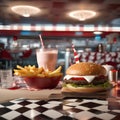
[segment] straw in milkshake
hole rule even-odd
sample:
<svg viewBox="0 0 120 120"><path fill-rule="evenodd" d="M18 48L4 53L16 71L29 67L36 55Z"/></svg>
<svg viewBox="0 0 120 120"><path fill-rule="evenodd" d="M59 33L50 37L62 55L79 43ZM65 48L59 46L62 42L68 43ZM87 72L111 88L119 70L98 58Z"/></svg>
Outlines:
<svg viewBox="0 0 120 120"><path fill-rule="evenodd" d="M39 34L40 41L42 48L45 48L43 40L41 36L41 34Z"/></svg>

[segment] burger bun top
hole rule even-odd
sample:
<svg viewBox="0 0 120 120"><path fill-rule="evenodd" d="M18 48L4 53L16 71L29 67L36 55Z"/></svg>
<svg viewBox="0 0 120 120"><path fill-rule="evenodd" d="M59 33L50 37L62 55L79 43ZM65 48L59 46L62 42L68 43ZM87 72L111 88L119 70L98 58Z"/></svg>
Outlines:
<svg viewBox="0 0 120 120"><path fill-rule="evenodd" d="M66 75L75 75L80 76L95 75L106 75L106 70L102 65L94 63L88 62L79 62L81 63L77 63L70 66L66 71Z"/></svg>

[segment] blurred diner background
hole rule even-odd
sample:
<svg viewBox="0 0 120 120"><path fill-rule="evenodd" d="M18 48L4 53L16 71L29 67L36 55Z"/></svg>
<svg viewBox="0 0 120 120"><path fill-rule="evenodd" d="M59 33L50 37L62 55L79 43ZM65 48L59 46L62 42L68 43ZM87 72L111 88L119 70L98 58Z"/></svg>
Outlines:
<svg viewBox="0 0 120 120"><path fill-rule="evenodd" d="M35 50L41 46L39 35L40 33L42 36L42 38L46 47L56 47L58 50L58 59L57 66L63 66L63 74L70 64L74 63L73 51L71 47L73 43L78 53L80 61L86 61L95 62L101 64L109 64L114 66L114 68L120 71L120 0L35 0L29 0L31 1L25 0L0 0L0 12L1 10L0 19L0 69L5 69L10 68L14 69L18 65L24 66L27 65L37 65ZM33 9L33 7L37 7L37 9ZM77 13L73 13L76 9ZM27 6L34 6L30 7Z"/></svg>

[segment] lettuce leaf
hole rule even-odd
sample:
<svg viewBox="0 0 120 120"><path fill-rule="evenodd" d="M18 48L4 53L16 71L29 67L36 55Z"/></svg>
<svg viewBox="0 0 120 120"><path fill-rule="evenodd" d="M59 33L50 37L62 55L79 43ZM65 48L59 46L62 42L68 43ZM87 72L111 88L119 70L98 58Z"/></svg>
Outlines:
<svg viewBox="0 0 120 120"><path fill-rule="evenodd" d="M108 81L102 84L95 85L91 83L87 85L78 85L73 83L69 83L71 86L72 84L72 86L77 88L78 87L100 87L107 88L112 87L112 83L111 85ZM66 84L63 84L63 87L66 87Z"/></svg>

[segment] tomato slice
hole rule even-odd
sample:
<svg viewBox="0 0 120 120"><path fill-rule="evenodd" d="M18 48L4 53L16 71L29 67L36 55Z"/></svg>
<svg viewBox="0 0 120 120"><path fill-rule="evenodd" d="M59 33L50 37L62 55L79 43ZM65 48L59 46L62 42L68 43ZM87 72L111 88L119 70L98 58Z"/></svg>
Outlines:
<svg viewBox="0 0 120 120"><path fill-rule="evenodd" d="M84 78L80 77L73 77L72 80L78 80L76 81L82 80L86 80Z"/></svg>

